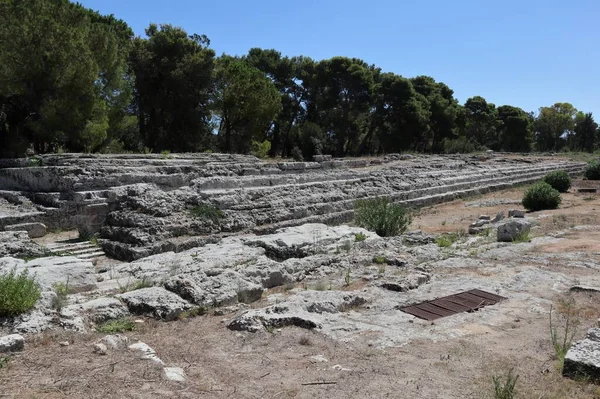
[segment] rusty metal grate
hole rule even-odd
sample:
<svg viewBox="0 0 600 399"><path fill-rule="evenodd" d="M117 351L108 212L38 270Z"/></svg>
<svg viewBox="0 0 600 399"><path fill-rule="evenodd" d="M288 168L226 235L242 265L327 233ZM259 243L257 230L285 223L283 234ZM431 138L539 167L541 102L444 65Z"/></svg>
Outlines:
<svg viewBox="0 0 600 399"><path fill-rule="evenodd" d="M476 289L460 293L417 304L399 309L404 312L415 316L419 318L431 321L441 318L464 312L473 312L483 307L495 304L507 298L501 296Z"/></svg>

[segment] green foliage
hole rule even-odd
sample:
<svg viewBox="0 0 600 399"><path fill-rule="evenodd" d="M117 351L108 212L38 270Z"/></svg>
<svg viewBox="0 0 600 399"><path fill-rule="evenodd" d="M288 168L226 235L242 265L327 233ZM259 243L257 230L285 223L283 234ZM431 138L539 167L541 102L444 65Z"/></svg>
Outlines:
<svg viewBox="0 0 600 399"><path fill-rule="evenodd" d="M37 303L41 293L40 288L34 277L30 276L27 269L18 274L14 268L9 271L0 275L0 317L9 316L15 316L26 312L32 308Z"/></svg>
<svg viewBox="0 0 600 399"><path fill-rule="evenodd" d="M445 139L443 142L443 152L447 154L468 153L472 153L480 149L475 142L471 141L464 137L461 137L456 139Z"/></svg>
<svg viewBox="0 0 600 399"><path fill-rule="evenodd" d="M522 231L513 238L512 243L518 244L519 243L524 243L532 241L528 232Z"/></svg>
<svg viewBox="0 0 600 399"><path fill-rule="evenodd" d="M138 281L134 284L133 285L131 290L137 290L145 288L149 288L154 286L154 282L150 279L143 277L142 279Z"/></svg>
<svg viewBox="0 0 600 399"><path fill-rule="evenodd" d="M589 163L588 164L584 173L585 178L589 180L600 180L600 162L598 161L593 161Z"/></svg>
<svg viewBox="0 0 600 399"><path fill-rule="evenodd" d="M8 366L9 360L10 362L10 357L7 355L3 356L0 356L0 369L5 368L9 367Z"/></svg>
<svg viewBox="0 0 600 399"><path fill-rule="evenodd" d="M257 157L262 159L267 158L271 149L271 142L267 140L260 142L254 140L253 139L252 144L251 154Z"/></svg>
<svg viewBox="0 0 600 399"><path fill-rule="evenodd" d="M543 181L547 183L555 189L562 193L567 192L570 187L572 183L569 174L565 171L561 170L559 171L554 171L550 172L544 177Z"/></svg>
<svg viewBox="0 0 600 399"><path fill-rule="evenodd" d="M359 232L354 234L356 243L357 242L361 242L366 240L367 238L366 234Z"/></svg>
<svg viewBox="0 0 600 399"><path fill-rule="evenodd" d="M197 306L187 311L185 311L179 314L178 318L181 320L185 319L198 317L204 315L208 312L209 308L205 306Z"/></svg>
<svg viewBox="0 0 600 399"><path fill-rule="evenodd" d="M540 108L539 113L534 122L533 126L535 133L536 149L539 151L559 151L566 145L565 132L573 132L575 124L575 117L577 110L570 103L557 103L549 107L544 107Z"/></svg>
<svg viewBox="0 0 600 399"><path fill-rule="evenodd" d="M559 370L563 369L565 356L570 348L577 333L578 328L580 324L580 319L579 314L576 309L576 305L573 298L569 298L560 302L560 308L562 315L562 325L559 329L553 322L552 314L553 312L553 307L551 306L549 317L550 338L555 352Z"/></svg>
<svg viewBox="0 0 600 399"><path fill-rule="evenodd" d="M96 327L96 331L101 333L108 334L120 333L134 330L135 326L135 323L129 319L125 318L119 318L121 319L110 320L101 324Z"/></svg>
<svg viewBox="0 0 600 399"><path fill-rule="evenodd" d="M212 101L212 108L218 121L219 148L224 152L248 153L252 140L264 141L264 133L274 118L281 109L281 98L274 84L260 71L241 59L228 56L223 56L218 59L214 77L214 89Z"/></svg>
<svg viewBox="0 0 600 399"><path fill-rule="evenodd" d="M522 204L527 210L534 211L553 209L557 209L561 202L560 192L545 182L538 182L526 190L522 200Z"/></svg>
<svg viewBox="0 0 600 399"><path fill-rule="evenodd" d="M346 272L344 279L345 281L345 286L349 286L351 282L351 278L350 269L347 269Z"/></svg>
<svg viewBox="0 0 600 399"><path fill-rule="evenodd" d="M135 103L140 125L140 132L145 141L145 145L157 151L169 150L178 152L191 151L198 151L206 147L212 136L210 105L211 101L210 96L213 84L214 58L215 52L208 48L210 42L206 36L190 35L181 28L165 24L159 26L152 23L146 30L147 39L139 37L134 40L129 59L130 67L135 76Z"/></svg>
<svg viewBox="0 0 600 399"><path fill-rule="evenodd" d="M382 264L386 263L386 258L383 256L380 255L373 258L373 262L377 264Z"/></svg>
<svg viewBox="0 0 600 399"><path fill-rule="evenodd" d="M292 149L291 153L292 157L295 161L300 162L304 161L303 153L299 147L296 146Z"/></svg>
<svg viewBox="0 0 600 399"><path fill-rule="evenodd" d="M532 133L532 121L530 115L520 108L511 106L502 106L498 108L498 116L500 124L499 135L502 138L500 148L505 151L518 152L527 152L531 150L533 138Z"/></svg>
<svg viewBox="0 0 600 399"><path fill-rule="evenodd" d="M30 167L38 167L42 165L42 160L38 158L30 158L28 161L27 166Z"/></svg>
<svg viewBox="0 0 600 399"><path fill-rule="evenodd" d="M412 219L411 216L405 208L397 204L392 204L388 198L377 198L373 199L359 200L355 202L355 221L359 226L374 232L383 237L395 236L403 233L408 227Z"/></svg>
<svg viewBox="0 0 600 399"><path fill-rule="evenodd" d="M519 375L514 375L514 369L511 368L506 375L497 375L492 377L494 388L494 399L512 399L516 397L516 393L515 388Z"/></svg>
<svg viewBox="0 0 600 399"><path fill-rule="evenodd" d="M453 243L457 241L459 237L459 235L455 233L449 233L438 236L436 239L437 246L443 248L450 247Z"/></svg>
<svg viewBox="0 0 600 399"><path fill-rule="evenodd" d="M198 205L191 209L190 213L195 217L200 219L209 220L215 222L217 222L225 217L224 213L219 209L209 204L203 203Z"/></svg>
<svg viewBox="0 0 600 399"><path fill-rule="evenodd" d="M171 151L169 150L162 150L161 153L161 159L172 159Z"/></svg>
<svg viewBox="0 0 600 399"><path fill-rule="evenodd" d="M67 298L69 293L70 293L69 288L69 277L64 284L63 282L52 284L56 294L52 301L52 307L58 311L59 311L64 307L67 302Z"/></svg>

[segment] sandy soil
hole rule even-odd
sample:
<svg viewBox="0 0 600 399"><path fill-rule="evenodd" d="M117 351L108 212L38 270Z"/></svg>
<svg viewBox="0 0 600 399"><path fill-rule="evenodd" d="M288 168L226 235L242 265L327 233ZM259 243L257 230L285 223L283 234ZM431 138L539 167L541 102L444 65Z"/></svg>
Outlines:
<svg viewBox="0 0 600 399"><path fill-rule="evenodd" d="M11 358L7 367L0 369L0 397L19 398L300 398L493 398L492 376L504 376L512 368L518 376L517 389L519 398L600 398L600 387L563 378L558 371L549 333L548 315L527 312L527 301L514 299L506 306L501 323L492 326L479 323L476 312L462 328L466 335L445 341L419 340L398 348L376 349L360 340L344 343L327 338L317 332L294 328L252 334L229 331L223 324L232 315L218 316L210 315L167 323L147 319L134 331L126 334L132 340L139 339L154 348L166 364L185 368L187 383L166 382L158 369L126 352L114 352L102 357L93 353L91 345L103 335L53 332L30 338L26 351ZM580 194L573 191L563 195L562 209L533 213L533 217L544 216L532 235L546 235L567 229L572 229L557 243L532 248L531 253L585 253L596 262L600 262L600 194ZM497 211L521 207L517 204L490 205L489 201L520 200L524 187L423 209L413 222L412 228L436 233L462 230L481 214L495 215ZM561 305L568 296L574 300L581 324L578 338L600 318L600 292L569 293L549 291L535 294L554 302L559 312L565 312ZM547 266L583 278L597 272L585 269L569 270L559 263ZM476 273L471 267L444 271L450 275ZM570 228L582 224L593 225L598 228L581 231ZM315 360L319 354L328 361ZM63 341L69 341L69 346L60 346Z"/></svg>

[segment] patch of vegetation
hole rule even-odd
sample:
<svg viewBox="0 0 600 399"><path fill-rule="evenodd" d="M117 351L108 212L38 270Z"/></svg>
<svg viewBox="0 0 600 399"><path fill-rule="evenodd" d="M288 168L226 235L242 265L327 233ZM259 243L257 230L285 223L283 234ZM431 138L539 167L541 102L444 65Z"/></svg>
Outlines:
<svg viewBox="0 0 600 399"><path fill-rule="evenodd" d="M351 282L351 278L350 269L348 269L346 270L345 279L345 286L349 286Z"/></svg>
<svg viewBox="0 0 600 399"><path fill-rule="evenodd" d="M437 237L436 240L438 247L443 248L449 247L459 239L459 234L457 233L447 233Z"/></svg>
<svg viewBox="0 0 600 399"><path fill-rule="evenodd" d="M181 320L185 319L198 317L206 314L209 310L209 308L205 306L197 306L187 311L181 313L178 317Z"/></svg>
<svg viewBox="0 0 600 399"><path fill-rule="evenodd" d="M381 275L385 274L386 270L386 266L385 264L381 264L378 268L378 274Z"/></svg>
<svg viewBox="0 0 600 399"><path fill-rule="evenodd" d="M584 177L589 180L600 180L600 162L596 160L592 161L588 164L584 173Z"/></svg>
<svg viewBox="0 0 600 399"><path fill-rule="evenodd" d="M168 150L165 150L161 151L161 159L171 159L174 157L170 154L172 153Z"/></svg>
<svg viewBox="0 0 600 399"><path fill-rule="evenodd" d="M528 211L537 211L541 210L554 209L558 208L561 202L560 192L545 182L538 182L533 185L526 191L522 200L522 204Z"/></svg>
<svg viewBox="0 0 600 399"><path fill-rule="evenodd" d="M62 310L67 301L67 299L69 292L69 279L68 276L65 283L62 282L53 284L53 287L57 296L52 299L52 307L58 311Z"/></svg>
<svg viewBox="0 0 600 399"><path fill-rule="evenodd" d="M386 258L384 256L380 255L373 258L373 262L377 264L385 264L386 262Z"/></svg>
<svg viewBox="0 0 600 399"><path fill-rule="evenodd" d="M374 232L380 236L385 237L396 236L401 234L407 229L411 222L412 218L409 212L403 207L397 204L392 203L388 198L375 198L355 201L355 221L359 226Z"/></svg>
<svg viewBox="0 0 600 399"><path fill-rule="evenodd" d="M5 356L0 356L0 369L7 368L8 366L8 362L10 361L10 357L7 355Z"/></svg>
<svg viewBox="0 0 600 399"><path fill-rule="evenodd" d="M519 243L523 243L530 242L531 240L529 233L530 232L523 231L513 238L512 243L518 244Z"/></svg>
<svg viewBox="0 0 600 399"><path fill-rule="evenodd" d="M96 234L86 230L79 230L78 233L78 240L81 242L85 242L95 240L96 244L97 242L97 238Z"/></svg>
<svg viewBox="0 0 600 399"><path fill-rule="evenodd" d="M267 140L261 142L254 140L253 140L251 144L251 154L256 157L262 159L267 158L271 149L271 142Z"/></svg>
<svg viewBox="0 0 600 399"><path fill-rule="evenodd" d="M129 319L125 318L110 320L98 326L96 330L101 333L110 334L125 332L134 330L135 326L135 323Z"/></svg>
<svg viewBox="0 0 600 399"><path fill-rule="evenodd" d="M547 183L555 189L562 193L566 193L572 184L571 178L567 172L563 170L553 171L549 173L544 177L543 181Z"/></svg>
<svg viewBox="0 0 600 399"><path fill-rule="evenodd" d="M132 287L131 291L137 290L145 288L149 288L154 286L154 282L150 279L145 278L147 277L143 277L143 278L132 285Z"/></svg>
<svg viewBox="0 0 600 399"><path fill-rule="evenodd" d="M499 375L493 376L492 379L494 386L494 399L512 399L516 397L516 393L515 388L519 375L514 375L514 369L510 369L505 376Z"/></svg>
<svg viewBox="0 0 600 399"><path fill-rule="evenodd" d="M36 304L40 297L41 291L39 285L35 280L35 276L30 276L28 270L24 270L18 275L15 267L6 273L0 275L0 317L7 316L15 316L27 312Z"/></svg>
<svg viewBox="0 0 600 399"><path fill-rule="evenodd" d="M355 233L355 241L357 242L361 242L365 241L367 237L365 233L359 232L360 233Z"/></svg>
<svg viewBox="0 0 600 399"><path fill-rule="evenodd" d="M563 370L565 356L572 345L575 336L580 323L580 319L579 314L576 309L574 298L569 298L560 302L559 312L563 315L562 325L560 329L554 325L552 315L553 311L553 307L550 308L549 320L550 334L552 344L555 352L559 370Z"/></svg>
<svg viewBox="0 0 600 399"><path fill-rule="evenodd" d="M27 167L38 167L42 166L42 160L39 158L29 158L27 163Z"/></svg>
<svg viewBox="0 0 600 399"><path fill-rule="evenodd" d="M203 203L198 205L191 209L190 213L195 217L200 219L209 220L216 222L225 217L224 213L219 209L212 205Z"/></svg>
<svg viewBox="0 0 600 399"><path fill-rule="evenodd" d="M298 343L303 346L312 346L312 342L309 336L303 336L299 339Z"/></svg>
<svg viewBox="0 0 600 399"><path fill-rule="evenodd" d="M595 200L595 197L593 196L586 196L588 197L584 197L583 200L586 201L591 201Z"/></svg>
<svg viewBox="0 0 600 399"><path fill-rule="evenodd" d="M325 291L327 290L327 286L324 282L320 281L315 285L313 286L313 290L318 291Z"/></svg>

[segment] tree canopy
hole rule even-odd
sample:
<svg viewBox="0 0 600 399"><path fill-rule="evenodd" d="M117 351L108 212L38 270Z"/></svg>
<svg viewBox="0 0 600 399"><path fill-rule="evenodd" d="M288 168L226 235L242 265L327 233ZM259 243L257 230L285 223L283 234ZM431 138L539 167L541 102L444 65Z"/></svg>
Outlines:
<svg viewBox="0 0 600 399"><path fill-rule="evenodd" d="M314 155L357 156L405 151L439 152L462 152L486 149L501 151L595 151L599 144L599 130L592 114L577 110L572 104L564 102L542 107L535 114L511 105L496 106L481 96L473 96L461 105L449 86L429 76L406 77L385 71L360 59L340 56L317 61L305 56L288 57L273 49L252 48L242 56L216 55L207 36L189 33L177 26L150 24L144 35L136 38L126 22L109 15L104 15L67 0L0 0L0 119L0 157L23 156L27 149L40 153L56 151L218 151L244 153L255 151L277 156L311 159Z"/></svg>

